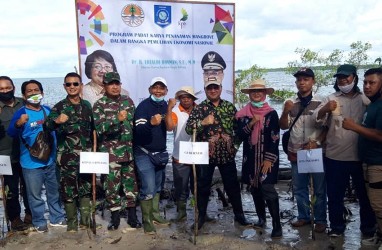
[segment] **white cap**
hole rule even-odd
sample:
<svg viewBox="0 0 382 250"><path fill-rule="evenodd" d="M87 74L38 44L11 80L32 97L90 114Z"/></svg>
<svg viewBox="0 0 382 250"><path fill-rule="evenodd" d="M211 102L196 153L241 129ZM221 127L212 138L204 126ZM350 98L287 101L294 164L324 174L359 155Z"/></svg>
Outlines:
<svg viewBox="0 0 382 250"><path fill-rule="evenodd" d="M166 80L162 77L154 77L151 81L150 87L152 87L155 83L159 82L163 83L167 88L167 84Z"/></svg>

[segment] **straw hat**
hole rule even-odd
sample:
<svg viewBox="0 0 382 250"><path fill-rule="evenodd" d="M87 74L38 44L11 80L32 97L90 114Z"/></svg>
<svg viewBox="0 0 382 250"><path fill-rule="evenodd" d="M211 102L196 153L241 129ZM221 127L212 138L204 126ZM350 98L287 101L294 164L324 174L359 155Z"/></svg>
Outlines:
<svg viewBox="0 0 382 250"><path fill-rule="evenodd" d="M272 88L268 88L265 86L266 84L264 80L262 79L258 79L254 81L253 81L248 88L242 89L241 90L242 93L249 94L251 91L256 90L266 90L266 94L269 95L271 95L274 91L274 89Z"/></svg>
<svg viewBox="0 0 382 250"><path fill-rule="evenodd" d="M190 95L196 99L194 100L198 99L195 95L194 90L192 86L182 86L179 91L178 90L175 94L175 99L179 99L180 96L186 94Z"/></svg>

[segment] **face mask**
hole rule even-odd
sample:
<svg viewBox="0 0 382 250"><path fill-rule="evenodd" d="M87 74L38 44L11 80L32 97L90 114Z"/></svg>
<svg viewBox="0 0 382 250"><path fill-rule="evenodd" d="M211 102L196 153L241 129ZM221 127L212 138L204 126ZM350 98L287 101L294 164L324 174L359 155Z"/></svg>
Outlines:
<svg viewBox="0 0 382 250"><path fill-rule="evenodd" d="M10 101L13 97L14 99L14 91L12 90L4 93L0 93L0 101L6 101L4 102Z"/></svg>
<svg viewBox="0 0 382 250"><path fill-rule="evenodd" d="M39 104L43 98L42 94L38 94L30 96L27 100L28 103L33 104Z"/></svg>
<svg viewBox="0 0 382 250"><path fill-rule="evenodd" d="M352 83L348 85L342 86L337 85L341 92L345 93L346 94L352 91L353 88L355 84L354 79Z"/></svg>
<svg viewBox="0 0 382 250"><path fill-rule="evenodd" d="M162 96L158 98L153 95L151 95L151 99L156 102L159 102L164 100L165 96Z"/></svg>
<svg viewBox="0 0 382 250"><path fill-rule="evenodd" d="M259 108L263 107L264 103L263 101L257 102L252 101L251 103L253 107Z"/></svg>

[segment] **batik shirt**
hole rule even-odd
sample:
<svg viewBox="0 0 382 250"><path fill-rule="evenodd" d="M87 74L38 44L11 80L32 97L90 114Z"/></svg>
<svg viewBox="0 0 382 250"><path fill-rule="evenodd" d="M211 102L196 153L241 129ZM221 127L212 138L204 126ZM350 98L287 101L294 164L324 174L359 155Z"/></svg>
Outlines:
<svg viewBox="0 0 382 250"><path fill-rule="evenodd" d="M234 132L237 126L235 117L236 109L233 104L225 100L221 100L216 108L210 100L205 100L193 109L187 122L186 131L188 134L192 135L194 126L196 126L196 140L200 142L209 142L209 163L212 165L222 165L234 161L237 150L241 142L235 136ZM210 114L213 114L215 118L215 123L211 125L205 126L201 125L202 120Z"/></svg>
<svg viewBox="0 0 382 250"><path fill-rule="evenodd" d="M112 99L106 96L104 96L95 103L93 108L95 127L97 132L98 140L97 144L99 152L109 152L109 162L127 162L133 160L132 144L133 134L133 120L135 109L133 101L127 96L122 95L116 99ZM123 110L127 110L127 119L122 122L118 121L118 113Z"/></svg>
<svg viewBox="0 0 382 250"><path fill-rule="evenodd" d="M57 148L58 154L67 153L71 153L75 151L92 151L92 146L93 132L94 130L92 108L89 102L81 99L79 104L72 104L68 98L66 98L57 103L52 109L45 122L45 126L50 130L55 130L57 139ZM68 120L62 124L56 124L55 121L60 114L64 114L68 116Z"/></svg>

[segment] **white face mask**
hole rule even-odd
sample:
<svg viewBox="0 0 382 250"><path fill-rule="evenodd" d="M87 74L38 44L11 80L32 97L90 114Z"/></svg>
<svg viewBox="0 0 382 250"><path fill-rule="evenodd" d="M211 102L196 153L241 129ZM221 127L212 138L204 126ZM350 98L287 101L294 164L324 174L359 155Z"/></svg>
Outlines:
<svg viewBox="0 0 382 250"><path fill-rule="evenodd" d="M162 96L158 98L153 95L151 95L151 99L156 102L159 102L164 100L165 96Z"/></svg>
<svg viewBox="0 0 382 250"><path fill-rule="evenodd" d="M353 88L355 84L354 79L352 83L348 85L342 86L337 85L341 92L345 93L346 94L352 91Z"/></svg>
<svg viewBox="0 0 382 250"><path fill-rule="evenodd" d="M40 103L43 98L42 94L35 94L37 95L33 95L29 97L26 101L31 104L36 104Z"/></svg>

